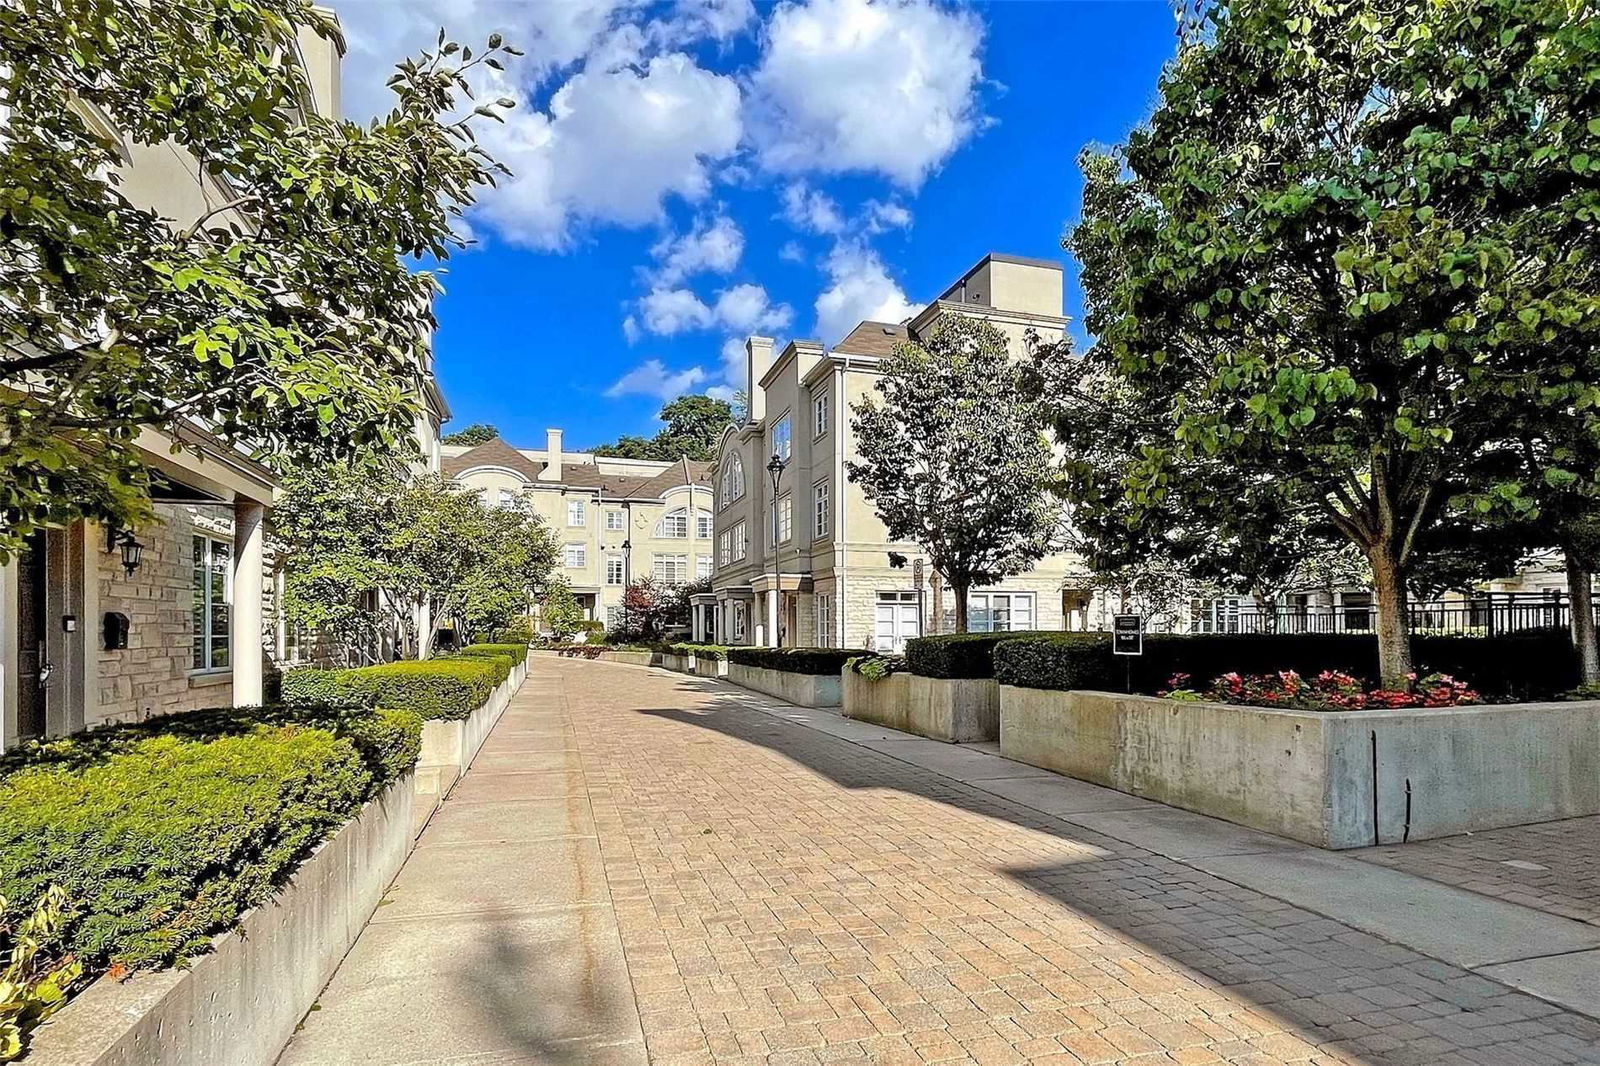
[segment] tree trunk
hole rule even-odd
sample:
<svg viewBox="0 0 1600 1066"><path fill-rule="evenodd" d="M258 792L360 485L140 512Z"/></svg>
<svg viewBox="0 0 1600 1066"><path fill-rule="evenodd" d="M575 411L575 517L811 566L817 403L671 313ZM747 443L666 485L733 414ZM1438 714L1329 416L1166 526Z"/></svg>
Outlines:
<svg viewBox="0 0 1600 1066"><path fill-rule="evenodd" d="M1380 681L1385 689L1409 691L1412 686L1414 669L1411 654L1406 591L1404 571L1389 544L1381 543L1367 550L1377 604L1377 632Z"/></svg>
<svg viewBox="0 0 1600 1066"><path fill-rule="evenodd" d="M1258 617L1262 619L1261 631L1267 633L1276 633L1278 629L1278 614L1276 601L1272 596L1259 590L1254 590L1251 595Z"/></svg>
<svg viewBox="0 0 1600 1066"><path fill-rule="evenodd" d="M1571 550L1565 552L1565 566L1570 598L1570 632L1579 660L1581 681L1585 685L1600 685L1600 645L1597 645L1591 590L1591 574Z"/></svg>
<svg viewBox="0 0 1600 1066"><path fill-rule="evenodd" d="M954 594L955 602L955 615L954 630L958 633L968 632L968 584L952 584L951 588Z"/></svg>

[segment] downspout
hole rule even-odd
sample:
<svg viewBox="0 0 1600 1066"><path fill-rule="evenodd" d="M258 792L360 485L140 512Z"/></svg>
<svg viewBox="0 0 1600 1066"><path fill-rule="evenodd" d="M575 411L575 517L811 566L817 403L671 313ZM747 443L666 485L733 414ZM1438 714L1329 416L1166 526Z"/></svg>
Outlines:
<svg viewBox="0 0 1600 1066"><path fill-rule="evenodd" d="M836 419L834 473L830 488L835 500L830 500L831 511L830 522L832 528L836 602L834 614L837 618L838 648L848 648L846 612L846 563L843 536L843 517L845 509L844 476L844 453L848 443L849 425L847 418L848 406L845 391L845 377L850 357L846 354L842 365L836 365L834 373L837 384L838 409Z"/></svg>

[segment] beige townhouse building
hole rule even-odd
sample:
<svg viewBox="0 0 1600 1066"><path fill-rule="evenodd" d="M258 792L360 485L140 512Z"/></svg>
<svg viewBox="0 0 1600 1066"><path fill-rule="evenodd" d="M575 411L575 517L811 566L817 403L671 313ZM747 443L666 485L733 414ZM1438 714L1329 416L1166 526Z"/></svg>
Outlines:
<svg viewBox="0 0 1600 1066"><path fill-rule="evenodd" d="M497 438L475 447L443 445L443 472L460 486L478 492L489 505L515 507L522 499L556 533L560 547L559 572L564 576L588 617L615 629L623 621L623 595L628 584L647 576L666 586L680 586L710 577L712 569L712 496L707 463L682 459L670 462L617 458L563 450L563 431L550 428L544 449L518 449Z"/></svg>
<svg viewBox="0 0 1600 1066"><path fill-rule="evenodd" d="M873 507L846 473L845 462L855 457L851 407L873 393L882 361L899 343L925 336L950 316L977 317L1002 331L1019 357L1030 333L1046 344L1063 336L1062 267L1053 262L990 253L972 267L922 310L904 323L863 322L830 351L816 341L795 340L774 356L772 339L754 336L747 340L748 408L746 421L725 431L714 464L716 560L712 592L696 596L695 635L729 644L859 647L899 651L910 637L953 629L954 602L928 570L921 588L916 584L917 545L891 541ZM974 630L1085 628L1091 599L1081 562L1069 553L1047 557L1028 572L969 594L969 627ZM892 555L908 560L905 567L892 566Z"/></svg>

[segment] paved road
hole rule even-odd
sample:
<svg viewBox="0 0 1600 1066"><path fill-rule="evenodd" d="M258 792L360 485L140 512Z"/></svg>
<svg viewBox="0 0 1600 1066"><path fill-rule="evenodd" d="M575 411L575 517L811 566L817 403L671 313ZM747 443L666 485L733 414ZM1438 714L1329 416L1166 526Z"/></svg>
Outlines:
<svg viewBox="0 0 1600 1066"><path fill-rule="evenodd" d="M988 752L937 744L750 696L726 685L643 668L539 658L529 682L401 875L393 893L286 1054L284 1063L833 1063L1479 1063L1488 1066L1600 1062L1600 1023L1471 971L1520 966L1546 981L1544 955L1588 960L1600 930L1338 856L1329 856L1010 763Z"/></svg>

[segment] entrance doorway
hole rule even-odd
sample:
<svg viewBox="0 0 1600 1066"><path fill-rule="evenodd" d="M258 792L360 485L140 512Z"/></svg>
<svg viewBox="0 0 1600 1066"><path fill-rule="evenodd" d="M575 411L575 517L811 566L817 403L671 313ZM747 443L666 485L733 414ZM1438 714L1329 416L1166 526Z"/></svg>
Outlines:
<svg viewBox="0 0 1600 1066"><path fill-rule="evenodd" d="M18 653L19 663L18 706L18 734L21 739L37 738L44 734L47 720L46 687L51 670L47 655L47 561L45 535L43 531L30 535L18 559Z"/></svg>
<svg viewBox="0 0 1600 1066"><path fill-rule="evenodd" d="M874 647L878 652L903 653L906 641L919 636L919 623L918 594L914 591L881 591L877 593L874 637Z"/></svg>

